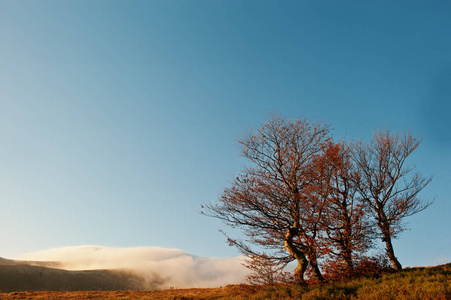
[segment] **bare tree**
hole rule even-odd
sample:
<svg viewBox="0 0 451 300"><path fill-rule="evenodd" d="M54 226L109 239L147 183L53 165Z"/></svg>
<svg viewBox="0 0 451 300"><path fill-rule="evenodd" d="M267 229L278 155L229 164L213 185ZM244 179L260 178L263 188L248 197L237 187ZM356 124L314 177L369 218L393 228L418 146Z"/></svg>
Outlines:
<svg viewBox="0 0 451 300"><path fill-rule="evenodd" d="M227 188L222 195L218 204L211 204L206 206L206 214L220 219L234 227L240 227L247 238L244 242L240 240L228 239L246 255L259 255L246 244L251 243L272 251L271 258L285 264L293 260L297 260L297 266L294 272L295 280L300 284L305 284L304 275L309 262L320 281L324 281L320 272L317 261L320 226L323 215L324 202L315 197L310 197L309 189L313 183L312 174L313 161L319 156L328 140L328 127L320 123L310 123L305 120L296 120L291 122L281 118L273 118L246 139L240 142L244 146L243 155L253 163L253 167L243 170L233 183L231 188Z"/></svg>
<svg viewBox="0 0 451 300"><path fill-rule="evenodd" d="M379 230L381 240L385 245L388 258L396 270L401 270L402 266L394 254L392 239L405 229L402 222L404 218L420 212L429 206L431 202L425 201L418 197L418 193L431 181L432 177L424 177L418 173L411 174L415 167L408 167L405 162L409 156L419 145L421 141L408 134L397 134L393 135L386 131L376 133L369 145L362 141L354 144L353 156L359 171L360 178L358 187L360 195L371 210Z"/></svg>

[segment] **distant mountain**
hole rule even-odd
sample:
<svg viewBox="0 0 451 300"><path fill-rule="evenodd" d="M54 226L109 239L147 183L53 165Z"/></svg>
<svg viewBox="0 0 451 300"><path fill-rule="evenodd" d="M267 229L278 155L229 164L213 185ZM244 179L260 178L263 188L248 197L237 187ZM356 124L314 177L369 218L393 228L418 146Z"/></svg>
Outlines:
<svg viewBox="0 0 451 300"><path fill-rule="evenodd" d="M159 284L158 281L148 283L145 278L131 272L123 270L100 270L78 271L69 271L55 268L59 264L56 262L41 262L19 261L0 258L0 292L26 291L30 290L41 291L66 291L103 290L132 290L157 289Z"/></svg>
<svg viewBox="0 0 451 300"><path fill-rule="evenodd" d="M17 261L5 259L0 257L0 265L14 265L19 263Z"/></svg>

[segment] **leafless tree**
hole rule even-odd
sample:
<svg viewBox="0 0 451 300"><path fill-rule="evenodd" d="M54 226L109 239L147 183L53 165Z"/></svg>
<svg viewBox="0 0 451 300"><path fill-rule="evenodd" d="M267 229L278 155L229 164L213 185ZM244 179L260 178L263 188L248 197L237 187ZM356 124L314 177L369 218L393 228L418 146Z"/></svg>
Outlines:
<svg viewBox="0 0 451 300"><path fill-rule="evenodd" d="M418 148L420 141L409 134L391 134L387 131L375 133L370 144L361 141L354 144L353 157L358 168L360 178L358 188L360 195L371 210L379 230L381 240L385 245L388 258L396 270L401 270L402 266L394 254L392 239L405 229L403 225L403 219L427 208L431 203L418 197L418 193L431 181L432 177L425 177L418 173L412 173L414 167L407 166L405 162L412 152Z"/></svg>
<svg viewBox="0 0 451 300"><path fill-rule="evenodd" d="M228 239L246 255L260 255L249 248L248 243L255 244L272 251L271 259L284 263L294 260L298 261L294 273L295 280L300 284L305 284L304 275L309 262L320 282L324 280L318 267L317 257L319 249L318 240L325 202L318 198L310 196L310 188L313 183L312 174L313 162L321 153L328 140L329 128L321 123L311 123L306 120L289 121L281 118L273 118L246 139L240 142L244 146L243 155L252 162L253 166L242 171L233 183L231 187L226 189L220 198L219 203L207 205L204 213L222 220L233 227L240 227L247 238L246 241Z"/></svg>

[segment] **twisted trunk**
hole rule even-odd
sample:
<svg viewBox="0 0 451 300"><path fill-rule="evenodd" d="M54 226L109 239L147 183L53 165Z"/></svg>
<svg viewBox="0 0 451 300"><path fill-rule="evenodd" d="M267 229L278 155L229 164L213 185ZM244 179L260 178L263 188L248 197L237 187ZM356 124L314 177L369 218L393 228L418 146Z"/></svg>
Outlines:
<svg viewBox="0 0 451 300"><path fill-rule="evenodd" d="M293 231L297 229L291 228L287 230L284 241L284 245L287 251L291 254L293 258L295 258L297 262L297 266L294 272L294 276L296 281L299 285L307 285L306 281L305 283L304 275L307 268L308 262L303 252L296 247L293 243Z"/></svg>

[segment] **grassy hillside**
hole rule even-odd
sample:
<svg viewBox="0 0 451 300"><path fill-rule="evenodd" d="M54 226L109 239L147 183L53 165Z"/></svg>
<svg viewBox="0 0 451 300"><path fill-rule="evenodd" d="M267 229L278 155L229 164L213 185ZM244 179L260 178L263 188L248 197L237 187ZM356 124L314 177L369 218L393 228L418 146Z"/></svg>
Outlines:
<svg viewBox="0 0 451 300"><path fill-rule="evenodd" d="M96 291L88 292L84 291L74 292L40 292L36 291L30 292L0 293L0 299L124 299L245 299L366 299L451 299L451 264L434 267L406 269L399 273L383 274L379 276L369 276L342 282L335 282L324 285L317 285L304 288L293 285L267 287L239 285L213 289L189 289L154 291Z"/></svg>
<svg viewBox="0 0 451 300"><path fill-rule="evenodd" d="M324 285L311 286L304 288L293 286L267 287L262 289L251 296L250 299L451 299L451 264L434 267L404 269L402 272L396 273L383 274L379 276L368 276L356 279L340 282L335 282Z"/></svg>

